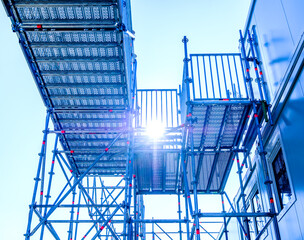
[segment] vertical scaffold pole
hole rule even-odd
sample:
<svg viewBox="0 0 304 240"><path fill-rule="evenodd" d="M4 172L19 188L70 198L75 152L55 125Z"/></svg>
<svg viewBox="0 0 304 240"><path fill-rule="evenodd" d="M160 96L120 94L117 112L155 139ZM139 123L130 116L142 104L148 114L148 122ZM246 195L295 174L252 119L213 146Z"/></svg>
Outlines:
<svg viewBox="0 0 304 240"><path fill-rule="evenodd" d="M47 114L45 122L45 127L44 131L42 144L41 149L39 156L38 166L36 176L34 180L35 180L35 182L33 194L29 212L27 229L26 231L25 238L27 240L31 239L30 238L31 226L33 214L35 206L35 202L38 188L39 181L41 180L40 177L41 170L42 164L46 156L47 140L48 133L48 129L50 117L50 111L48 111ZM39 195L43 195L43 191L42 194Z"/></svg>
<svg viewBox="0 0 304 240"><path fill-rule="evenodd" d="M268 114L271 126L273 124L271 112L268 95L266 89L266 85L264 80L262 71L260 63L260 61L258 61L257 50L255 46L254 48L254 40L250 33L249 29L248 31L248 40L251 51L254 67L256 78L256 79L259 89L261 97L261 101L262 100L267 103L266 104ZM263 88L263 92L262 90Z"/></svg>
<svg viewBox="0 0 304 240"><path fill-rule="evenodd" d="M128 146L128 150L126 162L126 172L124 177L125 179L125 191L124 210L124 220L123 235L123 239L126 240L128 235L129 223L128 225L129 219L129 207L128 203L129 195L130 184L132 187L132 184L130 174L130 169L132 161L131 159L130 150L130 131L128 134L128 141L129 145Z"/></svg>
<svg viewBox="0 0 304 240"><path fill-rule="evenodd" d="M247 84L249 88L249 93L250 99L252 102L253 111L255 124L259 143L258 145L258 149L263 169L265 181L266 188L269 199L270 211L274 216L273 219L273 225L276 238L276 240L281 240L278 224L276 215L274 214L276 213L275 208L272 190L271 187L272 182L270 179L268 170L267 165L266 157L266 153L264 149L263 140L260 128L260 126L258 118L257 109L254 100L253 89L251 81L250 73L249 68L250 70L250 66L246 55L244 40L241 30L240 31L241 54L242 54L244 60L246 71L246 78Z"/></svg>
<svg viewBox="0 0 304 240"><path fill-rule="evenodd" d="M133 211L134 219L137 220L138 218L138 202L136 192L136 177L134 174L133 181L133 209L134 207ZM139 235L138 232L139 232L138 229L139 224L136 221L134 224L134 239L137 240L138 240Z"/></svg>
<svg viewBox="0 0 304 240"><path fill-rule="evenodd" d="M71 240L73 235L74 215L74 211L75 207L74 206L75 202L76 188L74 188L72 192L72 204L70 214L70 223L68 233L69 236L68 237L69 240ZM75 183L75 178L74 181Z"/></svg>
<svg viewBox="0 0 304 240"><path fill-rule="evenodd" d="M187 222L186 224L187 236L187 240L191 239L190 238L190 233L189 218L189 212L188 205L187 196L185 192L184 196L185 202L185 210Z"/></svg>
<svg viewBox="0 0 304 240"><path fill-rule="evenodd" d="M246 205L246 201L245 196L243 183L242 176L242 171L240 165L238 154L236 152L235 158L236 156L237 166L238 171L237 171L239 179L241 193L241 197L243 206L243 212L246 213L247 213ZM245 221L245 231L246 229L245 237L249 240L251 239L250 232L249 224L249 220L248 217L245 217L243 221L244 223Z"/></svg>
<svg viewBox="0 0 304 240"><path fill-rule="evenodd" d="M225 239L228 240L228 236L227 223L226 217L223 218L224 222L224 227ZM223 194L224 194L222 191L221 196L222 207L222 211L223 213L227 212L225 210L224 198Z"/></svg>
<svg viewBox="0 0 304 240"><path fill-rule="evenodd" d="M179 220L181 220L181 212L182 214L181 207L181 201L180 194L180 190L178 190L178 212ZM179 236L180 240L182 240L182 229L181 222L179 222Z"/></svg>
<svg viewBox="0 0 304 240"><path fill-rule="evenodd" d="M155 240L155 232L154 225L154 221L152 221L152 239ZM152 219L154 219L153 217Z"/></svg>
<svg viewBox="0 0 304 240"><path fill-rule="evenodd" d="M190 93L190 81L189 74L188 63L190 60L188 57L187 44L188 40L185 35L183 39L184 46L185 58L184 57L185 71L185 77L184 81L186 81L187 99L187 115L186 126L189 133L190 150L191 152L190 156L191 158L191 165L193 178L192 181L193 188L194 208L194 212L193 214L195 227L196 229L196 240L200 240L200 229L198 211L198 203L197 188L197 184L195 162L194 148L193 129L192 109Z"/></svg>
<svg viewBox="0 0 304 240"><path fill-rule="evenodd" d="M185 209L185 212L187 221L186 225L187 235L187 240L191 239L190 238L190 233L189 216L189 207L191 216L193 212L192 207L191 199L190 194L187 177L186 168L186 150L184 149L182 149L181 158L181 162L183 170L183 174L184 190ZM184 137L182 138L186 138L182 141L186 142L186 140L184 140L188 137Z"/></svg>
<svg viewBox="0 0 304 240"><path fill-rule="evenodd" d="M51 198L50 191L51 193L51 188L53 176L54 174L54 170L56 155L58 141L59 137L57 133L56 135L55 142L51 165L51 169L49 173L50 176L49 179L47 193L45 196L46 200L45 204L46 206L44 210L44 214L43 216L45 217L47 213L47 206L49 203L49 199ZM46 224L45 222L42 226L40 235L40 239L42 240L44 235L44 228Z"/></svg>

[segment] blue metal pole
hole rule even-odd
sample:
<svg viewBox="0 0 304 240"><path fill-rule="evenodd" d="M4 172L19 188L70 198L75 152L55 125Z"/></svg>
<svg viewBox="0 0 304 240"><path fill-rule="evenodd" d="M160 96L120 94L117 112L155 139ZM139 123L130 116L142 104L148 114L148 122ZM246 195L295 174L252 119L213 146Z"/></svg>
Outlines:
<svg viewBox="0 0 304 240"><path fill-rule="evenodd" d="M273 214L277 213L276 212L274 202L273 195L271 187L272 182L270 179L267 166L266 153L264 149L263 143L263 139L260 128L256 106L254 102L253 90L249 71L249 67L250 67L246 57L245 51L244 40L241 30L240 31L240 37L241 47L243 58L245 62L246 72L247 73L246 78L248 84L250 96L250 98L252 102L253 111L254 115L254 120L256 128L258 139L259 140L258 149L263 169L265 181L266 188L269 199L270 211ZM277 240L281 240L277 219L275 215L274 214L273 224L275 235Z"/></svg>
<svg viewBox="0 0 304 240"><path fill-rule="evenodd" d="M181 213L182 213L181 209L181 205L180 190L178 190L178 212L179 220L181 220ZM179 239L182 240L182 226L180 221L179 226Z"/></svg>
<svg viewBox="0 0 304 240"><path fill-rule="evenodd" d="M100 228L97 232L93 237L92 240L95 240L96 238L101 232L105 227L106 226L108 225L109 221L111 221L111 220L115 215L119 209L120 209L121 205L117 206L116 208L112 213L108 219L102 224Z"/></svg>
<svg viewBox="0 0 304 240"><path fill-rule="evenodd" d="M59 236L58 235L52 225L51 222L48 222L46 225L46 226L52 235L53 235L56 240L60 240ZM34 213L36 214L40 221L42 218L42 217L38 210L36 209L34 209Z"/></svg>
<svg viewBox="0 0 304 240"><path fill-rule="evenodd" d="M226 217L223 218L224 222L224 231L226 240L228 240L228 236L227 223ZM226 211L225 212L225 207L223 193L221 193L222 208L222 212L225 213Z"/></svg>
<svg viewBox="0 0 304 240"><path fill-rule="evenodd" d="M129 111L128 122L128 127L129 131L128 136L128 145L126 165L125 184L125 191L124 218L125 224L124 222L123 233L123 238L124 240L128 238L128 240L131 240L128 233L130 229L130 223L131 225L130 216L130 209L132 194L132 186L133 166L133 149L132 151L133 143L133 137L132 126L133 116L132 118L133 111L131 110ZM152 108L151 110L151 120L152 118ZM152 96L152 90L151 92L151 98Z"/></svg>
<svg viewBox="0 0 304 240"><path fill-rule="evenodd" d="M169 234L157 223L154 224L166 235L166 236L172 240L173 240Z"/></svg>
<svg viewBox="0 0 304 240"><path fill-rule="evenodd" d="M200 98L202 98L201 83L201 79L199 65L199 58L197 55L196 58L197 62L196 60L197 66L198 76L199 88ZM193 82L194 82L193 68L191 63L191 68L192 78ZM194 84L193 83L193 88L194 88ZM191 62L192 64L192 61Z"/></svg>
<svg viewBox="0 0 304 240"><path fill-rule="evenodd" d="M82 184L79 183L79 187L82 191L82 193L86 196L85 200L87 197L88 201L86 201L86 203L89 207L89 203L87 202L91 202L91 204L95 209L97 213L98 215L99 213L100 218L98 219L103 219L101 220L105 221L104 213L102 213L96 205L93 200L82 185ZM107 227L111 233L113 237L117 240L119 240L119 239L116 233L111 227L107 225ZM94 223L96 223L98 222L91 217L92 221L94 221ZM94 225L95 227L95 224Z"/></svg>
<svg viewBox="0 0 304 240"><path fill-rule="evenodd" d="M244 189L242 177L242 172L239 161L238 153L236 153L237 169L238 169L237 173L238 173L240 188L241 192L241 196L243 207L243 212L246 213L247 213L246 204ZM246 217L244 217L245 226L246 230L245 237L249 240L251 239L250 233L249 222L250 220Z"/></svg>
<svg viewBox="0 0 304 240"><path fill-rule="evenodd" d="M37 193L38 185L40 180L39 176L40 176L42 162L45 157L46 151L46 145L47 141L48 129L50 117L50 113L48 110L45 123L45 127L44 132L42 144L38 165L37 173L36 173L34 189L31 203L30 208L28 219L28 223L26 232L25 237L26 240L29 240L31 235L31 226L33 213L35 206L35 202Z"/></svg>
<svg viewBox="0 0 304 240"><path fill-rule="evenodd" d="M233 98L237 97L235 95L234 86L232 78L231 68L228 54L227 56L227 60L229 73L231 86L233 95Z"/></svg>
<svg viewBox="0 0 304 240"><path fill-rule="evenodd" d="M65 189L68 185L71 187L72 187L71 181L68 177L65 170L64 169L62 164L61 161L61 159L69 170L70 168L70 166L69 165L62 155L60 153L58 154L60 158L59 159L57 155L58 162L67 181L67 183L66 185L55 201L54 204L55 205L60 198ZM82 194L88 209L89 213L92 212L93 205L95 207L97 206L93 204L90 205L92 205L91 210L89 204L86 200L86 196L85 195L83 191L86 191L87 190L83 190L84 188L82 185L82 183L80 181L79 186L79 201L80 203L81 195ZM78 205L77 218L78 219L79 217L79 207ZM75 237L77 234L77 229L75 229ZM93 228L95 227L97 231L97 225L96 227L94 223ZM76 178L73 173L71 174L74 176ZM93 217L89 214L91 218ZM81 189L81 185L82 187ZM88 179L87 180L88 182ZM93 222L93 219L92 220ZM77 225L76 226L77 228Z"/></svg>
<svg viewBox="0 0 304 240"><path fill-rule="evenodd" d="M227 85L225 72L223 60L223 56L221 54L221 62L223 74L223 76L225 88L226 97L229 99L230 97L229 92L227 88Z"/></svg>
<svg viewBox="0 0 304 240"><path fill-rule="evenodd" d="M155 238L154 224L154 220L152 223L152 239L154 240ZM153 217L152 219L154 219Z"/></svg>
<svg viewBox="0 0 304 240"><path fill-rule="evenodd" d="M192 113L192 108L190 94L190 81L189 76L188 63L189 59L188 58L187 45L188 39L184 35L183 44L184 42L185 60L184 58L185 64L185 70L187 93L187 128L189 132L190 143L191 153L190 155L191 159L191 163L193 179L192 182L193 187L194 205L195 209L193 215L195 224L196 232L196 240L200 240L200 233L199 224L198 209L197 188L197 184L195 164L194 145L193 133L193 129L192 122L193 124Z"/></svg>
<svg viewBox="0 0 304 240"><path fill-rule="evenodd" d="M77 238L78 227L78 223L80 212L81 196L80 191L79 189L78 204L76 216L76 221L75 228L74 239L76 240Z"/></svg>
<svg viewBox="0 0 304 240"><path fill-rule="evenodd" d="M57 208L65 199L73 190L74 188L78 186L81 181L90 171L97 163L108 151L109 149L116 141L122 134L123 133L121 133L117 135L117 136L108 146L104 151L104 152L99 155L95 160L87 169L82 175L80 175L76 182L74 184L61 198L48 212L46 216L40 221L32 231L27 234L27 236L26 240L37 231L40 227Z"/></svg>
<svg viewBox="0 0 304 240"><path fill-rule="evenodd" d="M205 84L206 92L206 98L210 98L209 97L208 91L209 93L208 89L208 85L206 73L205 58L206 57L202 56L203 61L204 73Z"/></svg>
<svg viewBox="0 0 304 240"><path fill-rule="evenodd" d="M187 210L189 205L190 211L190 215L193 215L193 211L192 204L190 196L190 192L188 182L187 176L186 161L186 155L183 150L182 153L182 157L181 162L182 160L183 175L184 187L185 191L186 205Z"/></svg>
<svg viewBox="0 0 304 240"><path fill-rule="evenodd" d="M215 97L214 85L213 78L212 67L210 55L208 56L209 64L210 72L211 82L213 97L214 99Z"/></svg>
<svg viewBox="0 0 304 240"><path fill-rule="evenodd" d="M100 217L95 221L92 222L94 222L90 229L88 230L84 236L87 236L95 226L95 224L99 222L109 209L110 208L109 206L116 202L116 201L119 197L123 191L122 189L119 194L115 197L109 205L102 213ZM119 209L121 209L120 207Z"/></svg>
<svg viewBox="0 0 304 240"><path fill-rule="evenodd" d="M55 163L57 146L59 137L57 133L56 135L54 147L53 156L52 155L51 169L49 173L50 176L49 179L48 185L47 194L45 195L46 199L45 205L47 206L49 202L50 197L51 186L54 173L54 169ZM44 231L45 224L43 224L41 230L40 238L41 240L43 239ZM44 216L43 214L44 218L47 212L47 208L46 206L44 210Z"/></svg>
<svg viewBox="0 0 304 240"><path fill-rule="evenodd" d="M213 56L215 57L216 69L218 82L219 96L221 99L222 97L221 90L221 86L220 82L219 73L218 69L217 56Z"/></svg>
<svg viewBox="0 0 304 240"><path fill-rule="evenodd" d="M73 232L73 227L74 211L74 205L76 192L76 188L74 188L72 194L72 205L70 213L70 221L71 221L69 226L68 235L68 240L72 240ZM75 182L75 179L74 180Z"/></svg>
<svg viewBox="0 0 304 240"><path fill-rule="evenodd" d="M236 211L234 207L233 206L233 205L230 200L226 192L223 192L226 198L227 199L230 206L234 214L235 212L236 214ZM243 225L242 226L242 222L240 218L241 217L236 217L238 222L240 226L242 231L243 231L244 234L246 234L246 231Z"/></svg>
<svg viewBox="0 0 304 240"><path fill-rule="evenodd" d="M137 197L138 199L136 192L137 185L136 184L136 175L133 179L133 208L134 208L133 210L134 220L137 220L138 218L138 202ZM137 240L139 239L139 234L138 236L139 231L138 230L138 225L139 227L138 223L135 222L134 225L134 239Z"/></svg>
<svg viewBox="0 0 304 240"><path fill-rule="evenodd" d="M266 89L265 83L261 67L256 54L256 49L254 46L254 40L251 35L250 31L248 29L248 40L250 47L253 60L254 67L255 71L256 79L258 86L261 98L261 100L262 100L266 101L267 107L267 111L269 116L270 124L273 125L272 116L269 101L268 95ZM262 90L263 88L263 92Z"/></svg>
<svg viewBox="0 0 304 240"><path fill-rule="evenodd" d="M189 240L190 236L190 232L189 219L189 215L188 202L187 202L188 200L185 192L184 196L185 200L185 205L186 219L188 220L186 224L187 236L187 240Z"/></svg>
<svg viewBox="0 0 304 240"><path fill-rule="evenodd" d="M233 60L235 71L235 72L237 83L239 94L239 99L241 97L241 93L239 80L237 68L235 59L235 55L233 55Z"/></svg>

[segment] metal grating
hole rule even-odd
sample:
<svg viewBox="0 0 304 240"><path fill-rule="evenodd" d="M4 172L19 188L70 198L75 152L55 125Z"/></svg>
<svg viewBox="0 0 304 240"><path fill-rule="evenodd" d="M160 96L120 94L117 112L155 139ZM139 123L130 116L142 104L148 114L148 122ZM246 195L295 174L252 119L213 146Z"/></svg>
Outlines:
<svg viewBox="0 0 304 240"><path fill-rule="evenodd" d="M139 194L151 194L176 193L177 189L177 173L178 165L179 153L175 153L161 152L155 151L153 152L143 152L135 154L135 171L137 178L137 188Z"/></svg>
<svg viewBox="0 0 304 240"><path fill-rule="evenodd" d="M93 45L105 44L105 46L112 44L118 44L122 39L121 33L116 30L110 30L80 31L75 30L73 31L41 31L35 31L27 31L25 34L28 39L31 43L31 45L35 46L40 45L38 46L48 45L46 46L54 45L56 42L59 46L63 45L67 45L72 46L78 44L88 44L88 46L81 46L84 47L89 47Z"/></svg>
<svg viewBox="0 0 304 240"><path fill-rule="evenodd" d="M84 2L79 0L72 1L16 0L11 5L7 4L6 6L17 32L21 45L42 97L46 106L51 112L56 132L60 132L60 139L64 152L67 156L74 171L80 174L92 163L93 158L100 154L115 137L120 133L127 130L127 110L130 104L130 92L133 85L131 77L132 67L132 40L118 28L123 20L120 16L130 16L130 8L121 8L128 13L120 12L119 2L106 0L100 1L89 0ZM101 175L111 175L124 174L127 156L126 133L111 147L111 154L107 154L89 173ZM124 24L128 30L132 31L130 19L126 18Z"/></svg>
<svg viewBox="0 0 304 240"><path fill-rule="evenodd" d="M83 22L98 23L98 21L103 21L103 24L108 23L115 23L115 19L117 18L117 10L115 5L102 6L98 5L77 6L69 5L65 5L59 6L55 4L47 4L43 5L27 6L28 2L23 4L17 4L16 9L23 23L31 22L48 23L54 24L59 23L67 23L71 24L71 20L75 24L79 22Z"/></svg>
<svg viewBox="0 0 304 240"><path fill-rule="evenodd" d="M192 123L193 129L193 142L195 154L195 175L198 182L197 188L199 193L217 193L221 192L224 186L232 164L233 151L240 143L241 137L245 129L248 115L251 109L251 103L248 98L240 54L191 54L188 65L191 73L189 85L190 90L191 118L195 121ZM193 182L193 175L191 167L191 156L189 152L187 158L187 176L188 182ZM181 97L181 106L187 102L186 95L186 83L183 82ZM187 107L181 109L182 122L187 122ZM188 138L188 150L191 149L191 140ZM190 190L193 190L191 185Z"/></svg>
<svg viewBox="0 0 304 240"><path fill-rule="evenodd" d="M157 138L153 138L146 133L145 128L137 128L136 131L134 148L134 171L136 175L138 192L141 194L176 193L178 180L179 170L180 153L182 144L181 130L174 128L166 128L165 132L162 137Z"/></svg>
<svg viewBox="0 0 304 240"><path fill-rule="evenodd" d="M202 193L212 192L213 193L221 191L225 177L229 173L233 149L238 143L245 126L247 115L251 107L248 103L244 102L243 104L239 103L223 104L209 104L205 103L200 105L193 105L193 118L197 119L193 126L193 134L195 151L197 152L195 156L196 168L196 174L198 182L198 191ZM188 156L187 176L189 181L192 182L191 158Z"/></svg>

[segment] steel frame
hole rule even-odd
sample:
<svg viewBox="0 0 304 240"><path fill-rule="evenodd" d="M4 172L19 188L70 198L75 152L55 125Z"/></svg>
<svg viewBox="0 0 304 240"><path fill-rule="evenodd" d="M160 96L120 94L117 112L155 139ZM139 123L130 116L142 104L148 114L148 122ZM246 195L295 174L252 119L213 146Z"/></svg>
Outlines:
<svg viewBox="0 0 304 240"><path fill-rule="evenodd" d="M222 232L226 240L228 240L227 223L227 218L236 218L243 233L246 239L250 240L251 238L249 231L249 217L264 216L268 216L269 220L259 234L255 239L259 239L272 221L276 239L280 239L280 237L273 200L271 187L270 186L271 183L266 163L265 152L263 146L263 142L259 114L257 107L258 102L253 94L252 80L249 73L250 66L248 61L253 61L261 101L265 103L270 122L272 124L271 114L266 92L265 83L262 77L262 73L258 66L258 61L255 55L255 51L253 41L249 31L248 34L249 38L248 42L253 56L252 58L246 57L245 50L244 40L240 31L240 36L242 63L245 66L246 76L243 71L244 78L246 81L245 85L246 89L246 93L252 106L252 112L251 123L247 121L248 126L254 127L259 141L259 148L258 148L264 171L268 196L270 200L270 212L258 213L246 213L246 206L241 213L236 211L227 194L223 191L220 192L222 204L222 213L200 213L198 206L198 193L196 187L198 183L197 180L196 168L194 156L195 155L193 137L193 108L194 104L200 104L199 100L195 99L194 85L189 73L189 62L193 59L188 58L187 45L188 40L185 36L183 39L185 56L184 61L184 67L183 88L186 93L182 94L187 100L180 100L186 104L186 121L185 128L183 132L183 139L182 160L183 175L182 179L185 195L185 203L187 219L191 216L193 220L191 234L189 230L189 220L187 224L187 240L195 238L199 240L201 235L200 228L199 219L203 217L212 218L219 217L223 217L223 228ZM242 142L239 140L234 142L232 157L235 161L237 165L240 187L240 195L245 207L245 196L242 175L242 169L247 163L248 151L245 149L250 149L251 145L244 145L241 147ZM191 162L192 179L193 191L189 192L189 183L187 179L187 161ZM225 211L224 196L226 197L232 211L230 214ZM220 99L213 100L211 96L212 104L226 104L230 101L228 93L227 96L227 102L223 103L219 101ZM239 152L242 152L244 156L240 163ZM195 100L191 100L190 83L193 90L192 96ZM190 195L192 192L194 204L193 206ZM241 99L237 102L242 103L245 99ZM213 98L215 97L213 85L212 87L213 91ZM199 90L200 98L202 95L201 90ZM191 65L192 77L193 75L192 63ZM207 96L210 89L206 89ZM211 172L215 172L214 165ZM199 89L201 89L201 85L199 81ZM189 56L200 56L195 54ZM233 93L233 98L237 95ZM221 94L220 89L218 94ZM209 58L211 56L206 54ZM188 154L190 158L186 157ZM208 235L213 238L211 234ZM222 124L221 129L224 127Z"/></svg>
<svg viewBox="0 0 304 240"><path fill-rule="evenodd" d="M170 239L176 235L182 240L185 236L187 240L200 238L203 233L214 239L217 232L207 231L202 224L207 222L200 222L200 218L223 218L223 232L228 240L227 219L236 218L245 237L250 240L248 218L262 216L271 218L256 239L260 237L271 222L276 225L276 213L273 211L261 213L247 213L245 209L241 212L236 212L228 196L224 191L220 191L222 209L222 213L201 213L199 209L197 185L198 168L202 167L199 162L196 167L195 154L209 154L213 150L207 148L200 151L194 150L193 127L194 120L192 116L193 105L201 104L198 99L191 101L190 88L191 81L188 70L187 38L183 38L185 53L185 73L184 86L187 91L186 123L176 128L168 129L167 134L182 128L181 147L173 151L181 151L180 162L181 171L175 174L180 175L177 192L178 200L178 219L144 219L144 208L142 194L138 195L138 182L137 177L134 173L134 154L137 150L134 139L134 132L132 127L135 123L133 118L138 112L132 109L128 115L128 129L119 133L116 137L100 154L96 154L95 159L91 161L89 167L80 175L63 154L68 154L68 151L60 150L58 146L59 137L63 132L49 129L50 118L52 110L47 112L42 144L35 181L33 196L29 212L28 225L25 238L30 239L40 228L40 239L44 239L46 229L56 239L61 239L56 230L57 224L65 224L68 228L68 239L78 239L80 230L87 229L81 239L89 238L94 239L107 239L110 235L115 239L144 239L151 235L153 239L161 239L160 234ZM106 187L99 175L89 175L91 169L105 156L109 157L115 142L120 141L122 136L127 136L123 141L128 141L127 160L125 174L115 186ZM239 148L236 144L233 150L217 148L217 152L226 151L230 152L237 165L240 184L241 198L245 207L245 197L242 179L242 170L247 162L247 153L246 148ZM54 202L50 202L53 178L56 161L58 164L66 182L58 196ZM47 161L47 143L49 134L55 134L55 141L51 161ZM51 215L56 211L60 211L62 209L71 209L67 219L52 219ZM252 94L251 78L247 75L247 82L253 111L257 111ZM162 224L178 224L178 232L166 231ZM185 218L182 220L181 199L182 194L185 202ZM187 165L192 173L192 181L188 183ZM232 211L233 212L225 212L225 197ZM45 175L47 163L51 163L48 179ZM87 208L86 218L81 218L80 211ZM230 104L211 99L211 104ZM32 228L34 215L38 218L38 223ZM152 231L146 231L146 224L152 224ZM239 153L243 153L245 157L241 163L239 159ZM248 104L248 100L236 100L240 103ZM211 174L216 171L214 162ZM76 131L68 131L64 134L72 134ZM136 106L135 97L131 106ZM173 149L163 149L166 153ZM166 90L147 90L151 91L168 91ZM146 151L142 147L137 151ZM186 232L183 232L183 224L186 228ZM260 133L259 127L257 130L258 137ZM46 186L47 194L43 193ZM211 184L209 179L208 190ZM255 122L256 117L251 119ZM100 185L96 184L99 179ZM139 129L135 131L144 131ZM189 189L192 184L192 190ZM122 186L123 180L125 184Z"/></svg>
<svg viewBox="0 0 304 240"><path fill-rule="evenodd" d="M270 180L266 160L261 131L261 124L263 120L272 122L270 107L262 72L254 41L249 30L247 34L251 56L246 55L245 40L240 31L241 54L188 54L187 37L183 38L185 56L182 87L178 91L174 89L137 89L136 76L137 63L133 51L134 32L131 27L131 16L125 9L128 3L122 0L112 1L89 1L88 6L106 10L111 19L93 20L75 20L71 25L69 20L58 19L52 22L44 19L34 20L29 17L43 4L65 14L77 14L75 9L68 13L66 6L77 7L82 1L59 1L51 4L45 1L33 1L26 15L24 8L29 8L26 3L2 0L13 23L13 31L17 32L21 47L25 55L47 110L42 142L29 212L25 239L29 240L33 235L38 235L41 240L51 236L55 239L106 239L113 238L117 240L146 239L150 234L154 240L162 235L170 239L177 238L190 240L194 239L199 240L204 233L214 240L216 232L207 231L203 224L218 223L223 224L222 232L227 240L228 236L227 224L230 218L236 218L245 238L250 240L249 217L270 217L264 227L255 239L259 239L267 228L272 223L276 239L280 239ZM256 137L259 142L258 149L263 168L270 208L270 212L252 213L246 212L246 207L240 212L236 211L224 189L232 164L236 162L240 186L240 194L243 206L247 205L242 176L242 169L247 166L248 150ZM144 194L176 194L178 198L178 219L145 219ZM150 171L161 170L161 186L153 189L153 176L143 176L149 179L149 190L141 187L142 167L137 159L140 153L150 154L158 151L158 156L150 159L162 158L162 166ZM222 213L202 213L199 208L198 194L220 194ZM166 127L164 137L153 142L147 140L144 133L148 125L154 120L164 122ZM210 119L216 111L220 113L212 120L221 120L217 128L217 135L212 146L208 129ZM204 188L200 182L201 172L207 156L214 154L210 169L206 172L209 176ZM78 38L82 32L84 39L103 37L99 42L82 41L70 43L64 38L72 32ZM174 158L174 183L167 187L168 176L166 158ZM62 57L59 61L53 48L67 49L73 52L80 49L79 55ZM254 69L260 101L254 96L250 68L251 62ZM114 186L107 186L105 176L114 177L117 182ZM54 134L53 152L47 151L50 134ZM167 224L177 224L178 231L166 231ZM203 218L223 218L222 222L199 221ZM235 126L228 122L237 115L236 130L226 130ZM54 32L61 41L46 42ZM95 80L91 83L74 81L90 77ZM57 185L55 174L61 174L61 189ZM92 56L102 47L108 54ZM219 164L224 159L226 163L221 166L224 170L220 179ZM68 230L66 236L62 236L61 225ZM39 48L49 52L48 56L38 52ZM92 13L82 6L81 14ZM181 201L184 197L184 220L182 213ZM88 48L90 57L85 56L84 46ZM225 135L233 135L233 140L225 140ZM231 210L226 213L225 200ZM246 125L248 129L247 134L242 141ZM146 224L151 224L151 231L146 230ZM69 75L71 82L66 82L65 75ZM94 81L99 77L103 77L103 82ZM54 124L54 129L50 129L51 118ZM95 93L91 94L91 89L97 89ZM82 127L89 122L90 127ZM244 155L240 162L240 152ZM56 195L55 199L51 200L51 195ZM114 80L107 83L106 78Z"/></svg>

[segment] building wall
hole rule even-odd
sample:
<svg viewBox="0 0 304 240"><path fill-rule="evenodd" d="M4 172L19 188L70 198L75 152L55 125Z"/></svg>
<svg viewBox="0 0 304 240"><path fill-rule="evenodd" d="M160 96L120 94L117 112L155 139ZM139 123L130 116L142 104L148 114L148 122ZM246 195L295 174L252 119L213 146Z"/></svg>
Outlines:
<svg viewBox="0 0 304 240"><path fill-rule="evenodd" d="M275 96L283 80L294 52L299 42L304 30L304 20L303 16L304 2L300 0L269 0L265 1L257 0L252 2L251 14L246 25L246 30L251 29L252 25L256 25L259 46L262 57L264 68L266 71L269 88L272 98Z"/></svg>
<svg viewBox="0 0 304 240"><path fill-rule="evenodd" d="M291 201L279 212L278 219L279 227L282 240L304 240L304 126L304 72L303 68L304 62L304 42L303 38L304 26L304 19L303 15L304 7L304 0L253 0L249 16L246 23L245 32L255 26L260 55L271 99L272 109L275 123L273 127L268 125L264 127L263 133L267 156L268 166L272 180L274 180L271 164L273 157L276 153L278 146L281 146L293 195ZM245 193L248 200L253 189L257 187L260 193L263 204L263 211L269 211L269 201L264 183L265 180L260 160L256 155L253 162L254 168L252 172L248 171L244 182L246 185ZM260 239L275 239L271 225L266 235ZM273 184L275 203L279 210L278 198L275 184ZM238 194L235 198L236 208L240 195ZM242 239L241 235L239 230L239 238Z"/></svg>

